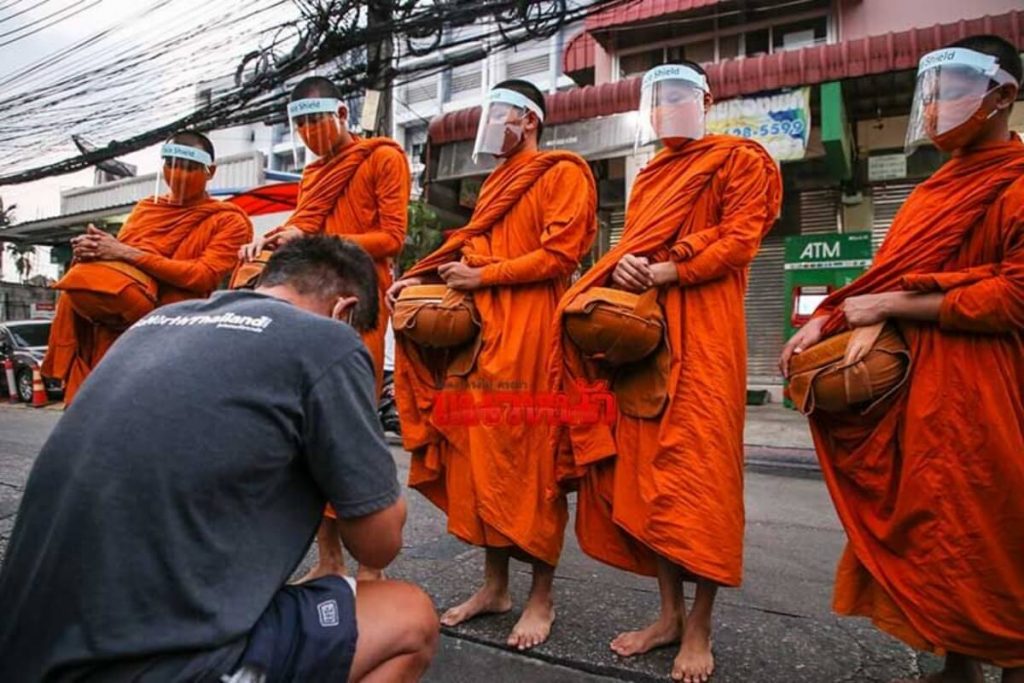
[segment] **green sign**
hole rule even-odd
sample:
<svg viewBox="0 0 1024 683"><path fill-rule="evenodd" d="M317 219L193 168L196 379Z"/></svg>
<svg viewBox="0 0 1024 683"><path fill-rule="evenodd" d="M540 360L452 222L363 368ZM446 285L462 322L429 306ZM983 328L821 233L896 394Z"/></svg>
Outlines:
<svg viewBox="0 0 1024 683"><path fill-rule="evenodd" d="M851 233L833 233L790 236L785 238L784 282L786 301L785 318L782 322L787 340L794 334L798 326L806 322L818 306L831 293L851 283L870 266L872 257L871 234L867 232Z"/></svg>
<svg viewBox="0 0 1024 683"><path fill-rule="evenodd" d="M870 265L872 256L871 234L867 232L860 233L805 235L787 237L785 241L785 266L785 271L812 270L863 269Z"/></svg>
<svg viewBox="0 0 1024 683"><path fill-rule="evenodd" d="M821 136L826 155L826 164L833 179L841 181L852 179L853 174L853 145L851 141L851 130L846 115L846 109L841 84L837 82L831 82L820 85L821 119Z"/></svg>

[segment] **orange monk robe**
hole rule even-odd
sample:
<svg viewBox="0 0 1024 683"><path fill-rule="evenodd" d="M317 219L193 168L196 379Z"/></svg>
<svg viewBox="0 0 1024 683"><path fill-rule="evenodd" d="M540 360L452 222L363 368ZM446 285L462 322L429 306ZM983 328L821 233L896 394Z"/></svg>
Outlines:
<svg viewBox="0 0 1024 683"><path fill-rule="evenodd" d="M144 200L136 205L118 235L118 240L146 253L132 264L155 279L158 285L158 306L189 299L207 297L235 265L239 248L253 239L252 225L247 216L234 205L207 198L196 204L181 206ZM42 371L48 376L65 380L65 403L70 403L81 384L122 332L93 324L75 314L66 297L60 296Z"/></svg>
<svg viewBox="0 0 1024 683"><path fill-rule="evenodd" d="M484 183L470 224L454 233L442 247L408 272L409 277L434 273L441 264L460 258L471 266L482 266L483 286L472 294L481 319L482 346L472 370L463 378L449 377L448 391L468 392L478 406L488 394L510 390L529 395L551 391L545 364L552 339L554 310L579 262L589 250L596 233L596 188L590 169L580 157L566 152L520 153L498 167ZM463 541L483 547L514 547L551 565L558 563L568 508L556 482L553 461L546 456L551 427L542 423L530 425L505 415L492 423L450 424L431 415L438 392L414 344L397 334L395 385L404 445L412 454L410 484L448 514L448 530Z"/></svg>
<svg viewBox="0 0 1024 683"><path fill-rule="evenodd" d="M367 251L375 263L379 293L379 313L377 327L361 335L373 359L378 390L382 388L385 338L388 318L385 296L393 281L393 262L404 245L407 228L407 211L410 197L411 183L408 161L401 147L392 140L385 138L357 139L329 160L319 160L307 166L303 173L296 211L286 223L309 233L322 233L342 237L355 243Z"/></svg>
<svg viewBox="0 0 1024 683"><path fill-rule="evenodd" d="M748 267L778 215L782 191L779 167L759 144L734 137L709 135L678 150L664 149L637 175L628 206L623 240L587 272L562 299L558 315L576 295L594 286L612 286L611 274L625 254L648 256L653 262L675 261L680 282L665 286L660 294L670 355L666 407L658 417L638 418L619 412L614 427L603 424L580 425L565 429L557 442L561 478L578 483L577 538L586 554L613 566L644 575L656 575L656 555L663 556L690 573L728 586L741 583L744 523L743 484L743 435L746 383L746 345L744 306ZM549 357L554 379L567 391L576 379L601 376L601 369L585 361L572 343L559 337Z"/></svg>
<svg viewBox="0 0 1024 683"><path fill-rule="evenodd" d="M945 292L938 323L899 323L913 358L908 385L899 394L867 416L813 414L810 423L826 481L849 540L837 572L834 606L839 613L870 617L878 627L920 650L961 653L1007 667L1024 666L1024 445L1024 145L1016 136L1011 142L992 144L955 157L915 190L898 213L872 267L861 278L828 298L815 315L827 315L826 336L846 326L838 305L850 296L904 289Z"/></svg>

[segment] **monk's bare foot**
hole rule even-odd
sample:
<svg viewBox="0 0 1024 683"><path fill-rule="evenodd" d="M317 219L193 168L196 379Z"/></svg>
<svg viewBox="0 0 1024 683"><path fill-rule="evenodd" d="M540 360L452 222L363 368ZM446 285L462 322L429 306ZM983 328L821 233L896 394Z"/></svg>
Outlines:
<svg viewBox="0 0 1024 683"><path fill-rule="evenodd" d="M714 661L710 636L710 630L692 622L685 626L681 647L678 654L674 661L671 676L672 680L687 683L705 683L709 681L714 670Z"/></svg>
<svg viewBox="0 0 1024 683"><path fill-rule="evenodd" d="M533 648L545 642L549 637L555 617L555 611L552 601L548 598L530 598L525 607L522 616L512 630L507 640L508 646L523 651Z"/></svg>
<svg viewBox="0 0 1024 683"><path fill-rule="evenodd" d="M663 615L656 621L649 626L641 630L624 632L615 637L610 644L611 650L621 657L629 657L646 653L654 649L679 642L681 636L680 615Z"/></svg>
<svg viewBox="0 0 1024 683"><path fill-rule="evenodd" d="M481 615L490 614L500 614L510 611L512 604L511 599L507 591L497 592L485 586L464 602L448 610L441 616L440 623L444 626L452 627Z"/></svg>
<svg viewBox="0 0 1024 683"><path fill-rule="evenodd" d="M346 576L346 567L343 560L328 560L324 561L320 561L303 576L293 583L300 584L330 575L341 576Z"/></svg>

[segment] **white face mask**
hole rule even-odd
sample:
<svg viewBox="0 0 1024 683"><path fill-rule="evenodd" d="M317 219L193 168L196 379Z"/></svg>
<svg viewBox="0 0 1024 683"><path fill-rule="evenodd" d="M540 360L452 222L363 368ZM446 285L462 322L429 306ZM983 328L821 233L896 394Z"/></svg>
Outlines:
<svg viewBox="0 0 1024 683"><path fill-rule="evenodd" d="M523 123L526 116L520 112L520 119L516 121L489 122L480 134L479 153L486 154L501 158L509 155L518 148L523 138L524 132Z"/></svg>
<svg viewBox="0 0 1024 683"><path fill-rule="evenodd" d="M520 147L525 135L525 127L528 117L532 114L539 124L544 121L543 109L536 103L520 93L502 88L496 88L488 94L482 107L473 154L474 162L480 154L503 158L510 156Z"/></svg>
<svg viewBox="0 0 1024 683"><path fill-rule="evenodd" d="M994 90L1005 85L1018 85L1017 80L1002 68L995 57L963 48L944 48L925 55L920 62L908 124L905 150L908 154L929 141L940 149L951 151L968 143L998 110L985 108L987 99Z"/></svg>

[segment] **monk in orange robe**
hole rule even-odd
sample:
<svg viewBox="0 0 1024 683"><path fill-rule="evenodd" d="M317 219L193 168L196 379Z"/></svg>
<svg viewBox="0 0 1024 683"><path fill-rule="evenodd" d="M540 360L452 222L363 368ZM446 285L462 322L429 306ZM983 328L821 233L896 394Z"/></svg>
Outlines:
<svg viewBox="0 0 1024 683"><path fill-rule="evenodd" d="M545 359L553 337L551 322L558 300L596 235L596 186L587 163L574 153L537 151L544 111L544 96L528 81L507 81L496 85L480 124L490 142L478 151L498 157L499 165L485 181L470 222L450 236L439 249L418 263L390 289L390 303L406 285L443 281L450 288L471 292L481 321L481 346L471 368L456 375L448 365L445 388L438 391L431 368L414 343L396 331L395 392L401 418L404 447L412 453L410 484L448 515L448 530L462 541L486 548L484 584L470 599L446 612L440 621L450 627L482 614L506 612L512 608L508 588L510 555L533 564L533 584L524 612L508 638L508 645L525 651L547 640L554 618L551 583L562 546L568 507L555 479L554 461L547 457L551 425L531 424L504 415L495 420L448 421L434 412L443 391L470 397L478 407L499 391L537 397L550 391Z"/></svg>
<svg viewBox="0 0 1024 683"><path fill-rule="evenodd" d="M206 192L206 184L217 168L211 163L207 169L184 169L186 182L171 182L168 195L143 200L136 205L116 238L90 225L86 234L72 240L74 264L98 261L119 261L137 268L157 281L158 287L156 306L190 299L207 297L231 270L239 247L252 239L252 225L243 211L233 205L212 199ZM59 298L42 373L65 381L65 403L70 404L82 383L122 331L90 322L75 313L66 294ZM213 147L208 138L200 133L185 131L172 136L170 143L200 151L213 159ZM96 281L97 290L103 290L107 284ZM165 179L169 161L165 159Z"/></svg>
<svg viewBox="0 0 1024 683"><path fill-rule="evenodd" d="M986 56L996 58L999 72L983 74L974 103L940 97L923 119L927 135L953 158L915 189L897 215L871 267L861 278L827 298L807 325L787 344L780 362L785 372L793 354L848 328L895 320L911 352L909 382L898 393L867 413L811 414L811 426L824 477L849 540L837 570L833 608L841 614L869 617L877 627L913 647L946 655L945 670L926 679L929 683L983 682L981 661L1003 667L1003 683L1024 682L1024 436L1024 142L1007 125L1022 73L1018 49L998 37L980 36L963 40L942 52L958 60L954 47L972 52L964 61L982 64ZM969 90L963 73L954 73L945 63L938 81L956 81L961 96ZM946 105L950 102L963 109L952 128Z"/></svg>
<svg viewBox="0 0 1024 683"><path fill-rule="evenodd" d="M347 109L336 86L329 79L316 76L304 79L292 90L290 107L293 130L318 159L304 166L296 209L283 226L244 248L240 257L251 260L264 249L271 249L291 239L309 234L328 234L352 241L367 251L375 263L379 296L382 300L392 283L393 262L403 247L407 229L407 212L411 188L409 165L401 146L389 138L359 138L349 133L347 126ZM318 535L318 562L304 580L344 571L344 561L333 512L328 505L325 521ZM388 310L380 305L377 326L361 334L373 360L379 394L383 384L383 369ZM365 570L358 577L363 579L380 578L377 570Z"/></svg>
<svg viewBox="0 0 1024 683"><path fill-rule="evenodd" d="M665 146L636 177L627 208L625 229L620 243L593 266L561 299L557 320L576 297L593 287L610 287L641 293L657 287L666 329L665 347L644 362L615 372L587 359L568 337L556 336L550 363L555 383L567 391L581 379L610 379L618 397L615 423L574 424L562 429L557 443L560 477L578 484L576 535L584 552L602 562L638 574L658 577L661 613L652 626L618 635L609 647L620 656L634 656L671 643L680 648L671 673L673 680L707 681L714 667L711 651L712 610L717 587L740 585L744 526L743 477L743 433L746 387L746 349L744 302L749 265L779 213L782 180L777 164L759 144L737 137L703 134L703 115L713 102L703 69L691 62L652 69L644 78L640 121L651 120L650 138L660 138ZM687 615L683 580L697 582L695 602ZM627 397L625 386L640 386L639 396ZM661 101L659 107L645 110L644 102Z"/></svg>

